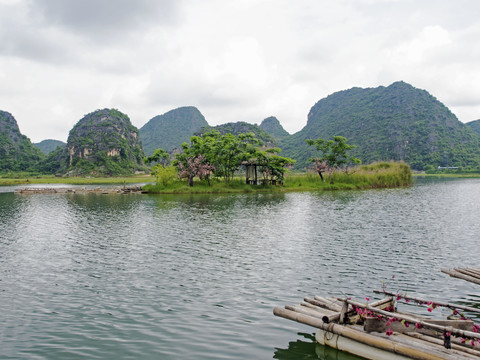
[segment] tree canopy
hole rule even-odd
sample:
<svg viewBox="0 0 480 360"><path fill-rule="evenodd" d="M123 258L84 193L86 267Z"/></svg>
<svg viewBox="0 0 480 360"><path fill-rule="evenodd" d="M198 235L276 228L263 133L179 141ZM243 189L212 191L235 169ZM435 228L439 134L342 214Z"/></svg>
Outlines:
<svg viewBox="0 0 480 360"><path fill-rule="evenodd" d="M281 150L277 148L269 149L261 149L259 145L259 141L253 133L246 133L235 135L228 133L222 135L218 130L211 130L200 136L192 136L190 139L190 144L184 143L182 145L183 152L177 154L173 164L177 166L179 173L179 177L187 179L190 185L193 185L193 178L197 177L203 180L209 181L211 176L224 179L225 183L230 183L233 179L236 171L243 165L254 163L260 167L265 179L276 179L283 180L286 165L294 164L294 160L276 155Z"/></svg>
<svg viewBox="0 0 480 360"><path fill-rule="evenodd" d="M314 158L310 158L309 161L313 162L315 169L323 180L323 176L322 173L327 170L333 170L343 168L351 163L360 164L360 160L347 154L356 147L355 146L347 144L347 138L340 136L334 136L332 140L326 140L322 138L316 139L315 140L309 139L306 140L307 145L314 146L319 153L319 156Z"/></svg>

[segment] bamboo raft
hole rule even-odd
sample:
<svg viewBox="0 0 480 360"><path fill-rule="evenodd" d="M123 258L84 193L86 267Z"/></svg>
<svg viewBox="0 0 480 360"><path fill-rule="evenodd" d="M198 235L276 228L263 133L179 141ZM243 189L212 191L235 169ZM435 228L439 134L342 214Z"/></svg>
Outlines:
<svg viewBox="0 0 480 360"><path fill-rule="evenodd" d="M368 359L412 359L435 360L480 359L480 332L475 332L480 329L472 320L457 316L462 311L480 313L480 309L448 303L433 302L377 290L373 292L384 294L386 298L366 304L343 298L307 297L298 305L288 305L284 307L275 307L273 311L275 315L311 326L317 329L315 337L318 343ZM447 319L443 320L397 311L397 303L401 300L422 305L428 304L429 308L446 307L453 310L453 315Z"/></svg>
<svg viewBox="0 0 480 360"><path fill-rule="evenodd" d="M480 268L473 268L470 267L466 268L454 268L453 270L445 269L441 269L442 272L447 274L451 276L452 277L458 278L474 283L480 285Z"/></svg>

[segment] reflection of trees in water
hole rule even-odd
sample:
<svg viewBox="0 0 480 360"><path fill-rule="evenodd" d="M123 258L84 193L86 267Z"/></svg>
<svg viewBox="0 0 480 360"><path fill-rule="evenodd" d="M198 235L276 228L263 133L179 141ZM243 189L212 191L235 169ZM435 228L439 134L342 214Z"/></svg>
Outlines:
<svg viewBox="0 0 480 360"><path fill-rule="evenodd" d="M129 210L136 206L140 202L142 195L136 194L98 194L89 193L85 194L69 194L65 195L68 200L69 205L74 205L77 210L94 211L99 211L101 212L106 210L111 211L112 209L121 210Z"/></svg>
<svg viewBox="0 0 480 360"><path fill-rule="evenodd" d="M359 357L343 352L334 349L330 347L321 345L316 342L314 334L298 333L297 335L305 338L307 340L301 340L297 339L296 341L289 342L287 349L282 349L276 348L273 357L274 359L287 360L308 360L312 359L329 360L357 360L364 359Z"/></svg>
<svg viewBox="0 0 480 360"><path fill-rule="evenodd" d="M147 195L151 200L155 201L156 207L159 209L183 208L214 211L221 212L227 210L238 208L242 208L246 211L252 207L276 205L285 201L285 194L281 193L262 193L258 194L183 194L161 195Z"/></svg>

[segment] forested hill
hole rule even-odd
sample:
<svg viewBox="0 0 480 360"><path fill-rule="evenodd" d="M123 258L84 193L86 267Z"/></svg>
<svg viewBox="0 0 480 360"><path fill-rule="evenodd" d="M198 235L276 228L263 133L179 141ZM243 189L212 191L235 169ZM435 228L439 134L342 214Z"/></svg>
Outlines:
<svg viewBox="0 0 480 360"><path fill-rule="evenodd" d="M445 166L478 167L480 163L480 139L471 128L460 122L450 110L426 91L418 89L404 82L396 82L387 87L367 88L354 88L332 94L316 103L311 109L308 115L307 125L300 131L280 142L284 156L288 156L297 160L296 167L301 168L307 166L307 159L313 155L312 149L305 145L305 139L325 138L330 139L337 135L346 137L349 143L358 146L352 153L366 163L383 160L405 160L413 169L421 170L428 166Z"/></svg>
<svg viewBox="0 0 480 360"><path fill-rule="evenodd" d="M138 129L132 125L127 115L115 109L101 109L85 115L70 131L66 146L58 148L50 153L47 158L41 165L41 170L45 172L63 173L67 172L72 175L126 175L140 169L144 169L143 159L144 153L139 140Z"/></svg>
<svg viewBox="0 0 480 360"><path fill-rule="evenodd" d="M480 120L476 120L472 121L465 124L470 127L479 137L480 135Z"/></svg>
<svg viewBox="0 0 480 360"><path fill-rule="evenodd" d="M277 142L275 138L269 133L262 129L257 125L241 121L237 122L233 122L219 125L213 127L209 126L204 127L198 131L195 135L201 135L209 130L214 129L218 131L222 134L230 133L234 135L238 135L242 133L254 133L256 137L261 143L261 145L270 146L274 146Z"/></svg>
<svg viewBox="0 0 480 360"><path fill-rule="evenodd" d="M259 127L263 130L267 132L271 135L276 139L282 139L290 135L283 127L280 123L278 119L275 117L271 116L263 120Z"/></svg>
<svg viewBox="0 0 480 360"><path fill-rule="evenodd" d="M156 148L160 148L169 151L179 147L184 142L188 142L192 135L203 127L208 126L208 124L204 117L197 108L190 106L188 107L183 107L172 110L162 115L156 116L147 122L144 126L140 128L140 138L146 155L150 156Z"/></svg>
<svg viewBox="0 0 480 360"><path fill-rule="evenodd" d="M34 147L29 138L21 134L17 123L14 117L9 113L4 111L0 111L0 172L11 171L28 171L35 170L36 163L44 157L44 155L38 148Z"/></svg>
<svg viewBox="0 0 480 360"><path fill-rule="evenodd" d="M50 139L46 139L38 143L34 143L33 145L38 148L45 154L47 155L58 147L62 147L66 145L66 143L59 140Z"/></svg>

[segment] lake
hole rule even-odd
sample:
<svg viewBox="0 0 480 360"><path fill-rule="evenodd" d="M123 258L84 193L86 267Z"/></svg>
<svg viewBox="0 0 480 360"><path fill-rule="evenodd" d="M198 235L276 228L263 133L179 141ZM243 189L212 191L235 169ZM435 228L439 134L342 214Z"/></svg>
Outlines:
<svg viewBox="0 0 480 360"><path fill-rule="evenodd" d="M383 190L230 195L139 195L49 194L19 195L12 192L14 188L0 188L0 358L5 359L186 359L349 359L353 357L316 345L313 338L314 328L273 316L273 306L298 303L306 296L351 296L360 301L366 297L377 298L371 291L386 286L387 290L406 292L413 296L480 306L479 286L442 274L440 268L460 266L478 266L480 223L480 179L431 180L417 179L413 187Z"/></svg>

